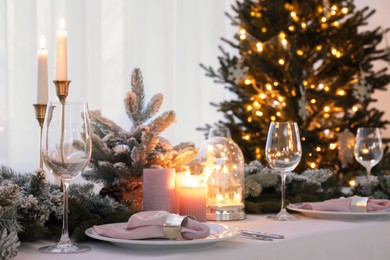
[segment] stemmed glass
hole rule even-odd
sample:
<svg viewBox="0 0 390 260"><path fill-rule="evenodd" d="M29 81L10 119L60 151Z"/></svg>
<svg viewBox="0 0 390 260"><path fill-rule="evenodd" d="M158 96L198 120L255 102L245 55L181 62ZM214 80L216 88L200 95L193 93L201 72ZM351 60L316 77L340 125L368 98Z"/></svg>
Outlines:
<svg viewBox="0 0 390 260"><path fill-rule="evenodd" d="M90 250L90 248L84 245L79 245L72 242L69 237L68 228L68 189L70 182L82 172L89 162L91 154L91 149L92 145L91 138L91 129L87 103L81 102L50 102L47 107L46 116L44 122L42 146L42 156L46 166L55 177L61 181L64 193L63 206L63 221L62 234L59 242L56 244L40 248L39 251L47 253L53 253L64 254L82 252Z"/></svg>
<svg viewBox="0 0 390 260"><path fill-rule="evenodd" d="M297 219L286 211L285 198L285 189L286 175L290 172L299 164L302 155L302 151L298 126L296 122L272 122L269 129L266 143L265 156L271 168L279 172L281 176L281 210L277 215L267 217L269 218L282 221L292 220Z"/></svg>
<svg viewBox="0 0 390 260"><path fill-rule="evenodd" d="M383 153L382 142L380 134L379 128L367 127L358 128L355 143L354 151L354 155L356 159L362 166L366 168L367 172L367 176L370 176L372 168L382 159Z"/></svg>

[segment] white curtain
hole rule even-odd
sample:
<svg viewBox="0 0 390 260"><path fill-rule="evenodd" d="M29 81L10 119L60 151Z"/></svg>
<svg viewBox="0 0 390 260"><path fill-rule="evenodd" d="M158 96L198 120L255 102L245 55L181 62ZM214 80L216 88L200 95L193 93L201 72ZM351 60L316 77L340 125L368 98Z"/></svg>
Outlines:
<svg viewBox="0 0 390 260"><path fill-rule="evenodd" d="M88 101L90 109L100 109L104 115L125 128L129 128L131 124L124 111L123 101L126 92L130 90L130 76L133 68L138 67L142 69L147 100L157 92L165 95L161 111L174 110L177 116L177 123L171 126L163 135L174 144L185 141L191 141L198 145L204 140L203 133L196 131L196 127L202 126L206 123L212 123L222 116L208 103L225 99L228 95L222 86L217 86L212 79L206 77L198 64L217 65L218 46L222 36L232 37L236 29L232 27L223 12L231 10L232 0L97 0L0 0L0 165L7 165L18 171L33 171L39 167L39 129L32 104L36 102L37 82L37 51L40 34L46 36L49 55L49 99L56 100L53 82L55 71L55 37L59 19L65 18L68 35L68 77L71 81L69 99Z"/></svg>
<svg viewBox="0 0 390 260"><path fill-rule="evenodd" d="M40 35L46 35L49 54L49 96L52 100L56 99L53 86L55 57L55 37L59 19L64 17L68 34L68 76L71 82L68 100L80 100L87 101L92 109L100 109L104 115L125 128L130 128L130 123L126 116L122 102L126 92L130 90L130 76L133 68L140 67L143 73L147 99L159 92L163 94L165 98L161 111L174 110L177 115L177 123L164 132L164 136L174 144L184 141L191 141L198 145L204 140L203 133L195 130L196 127L215 122L222 116L209 103L227 99L231 97L223 88L204 75L204 71L199 67L199 63L216 66L218 61L220 37L232 38L237 29L231 25L224 12L231 12L230 6L235 0L0 0L0 165L7 165L18 171L33 171L39 167L39 129L32 104L36 102L37 60L38 39ZM377 14L370 19L369 27L374 28L378 26L389 27L387 12L390 7L390 0L369 1L365 0L355 0L359 8L368 5L377 10ZM377 94L379 100L378 109L390 110L389 92ZM384 114L389 119L389 113Z"/></svg>

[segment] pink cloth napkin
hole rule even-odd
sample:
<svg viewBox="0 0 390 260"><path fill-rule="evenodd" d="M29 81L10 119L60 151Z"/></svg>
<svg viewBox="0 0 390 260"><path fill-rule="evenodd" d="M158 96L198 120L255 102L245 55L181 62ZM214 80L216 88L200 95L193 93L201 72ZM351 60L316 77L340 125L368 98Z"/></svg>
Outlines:
<svg viewBox="0 0 390 260"><path fill-rule="evenodd" d="M125 226L111 225L94 226L94 230L100 235L112 238L125 239L139 239L160 238L164 238L165 236L163 229L163 225L167 216L171 214L165 211L144 211L132 215ZM187 218L182 222L181 234L184 239L200 239L209 236L210 230L208 226L204 224L189 218Z"/></svg>
<svg viewBox="0 0 390 260"><path fill-rule="evenodd" d="M348 198L343 198L327 200L322 202L305 203L299 208L304 209L320 211L328 211L347 212L351 212L351 210L350 206L352 198L350 197ZM390 207L390 202L389 200L379 199L373 199L369 198L367 204L367 212L374 211L379 211L384 210L389 207Z"/></svg>

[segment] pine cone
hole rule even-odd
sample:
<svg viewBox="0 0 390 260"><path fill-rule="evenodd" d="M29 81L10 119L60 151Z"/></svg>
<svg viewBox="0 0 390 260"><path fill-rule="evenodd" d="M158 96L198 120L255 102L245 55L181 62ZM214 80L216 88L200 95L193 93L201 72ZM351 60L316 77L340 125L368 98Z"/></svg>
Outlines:
<svg viewBox="0 0 390 260"><path fill-rule="evenodd" d="M122 192L120 188L116 185L109 185L104 187L100 190L99 195L103 196L108 196L116 200L117 201L121 201L122 199Z"/></svg>
<svg viewBox="0 0 390 260"><path fill-rule="evenodd" d="M138 178L122 179L115 184L121 192L122 199L120 200L130 202L130 208L131 210L140 211L143 209L143 194L142 177Z"/></svg>

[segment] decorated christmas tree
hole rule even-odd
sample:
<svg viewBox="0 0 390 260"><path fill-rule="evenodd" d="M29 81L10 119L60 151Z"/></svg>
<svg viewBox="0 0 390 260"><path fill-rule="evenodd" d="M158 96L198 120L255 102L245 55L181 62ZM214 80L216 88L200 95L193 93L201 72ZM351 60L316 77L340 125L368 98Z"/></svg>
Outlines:
<svg viewBox="0 0 390 260"><path fill-rule="evenodd" d="M353 0L314 0L310 1L288 0L238 0L233 7L234 15L227 15L238 30L234 40L222 39L226 46L220 48L222 53L219 57L219 69L201 65L206 70L206 74L235 94L235 98L214 105L224 114L225 119L220 122L230 128L234 140L242 149L247 162L257 159L265 164L264 149L270 122L277 121L295 121L299 124L303 150L302 160L297 170L329 168L335 170L353 171L357 169L363 171L363 167L358 165L353 157L353 141L358 127L374 127L385 128L389 122L383 119L384 112L374 108L372 94L376 91L385 91L390 78L386 67L378 69L373 67L377 60L389 61L389 50L377 48L387 31L382 28L367 31L364 26L375 12L367 7L357 11ZM390 165L387 159L387 148L379 167L373 170L389 170Z"/></svg>

